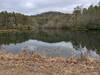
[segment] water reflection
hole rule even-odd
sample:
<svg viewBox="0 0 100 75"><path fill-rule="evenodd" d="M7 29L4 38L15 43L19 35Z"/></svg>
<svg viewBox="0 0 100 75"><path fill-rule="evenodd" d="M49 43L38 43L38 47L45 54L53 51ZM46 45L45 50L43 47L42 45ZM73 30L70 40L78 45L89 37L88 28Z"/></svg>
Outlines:
<svg viewBox="0 0 100 75"><path fill-rule="evenodd" d="M22 43L13 44L5 45L1 45L1 50L3 50L3 49L9 52L12 52L17 53L21 51L22 50L27 50L38 53L42 55L49 56L57 56L70 57L71 56L80 57L81 54L86 56L90 56L96 58L100 58L99 56L95 51L91 50L89 51L85 46L84 48L80 47L78 50L74 48L72 43L70 42L63 42L65 41L54 43L49 43L36 40L29 40L27 41L26 41Z"/></svg>
<svg viewBox="0 0 100 75"><path fill-rule="evenodd" d="M73 45L77 45L82 44L80 45L85 46L89 49L93 49L96 48L98 51L99 54L100 50L99 52L100 46L100 31L73 31L59 30L45 30L41 31L27 32L16 32L4 33L0 33L0 44L3 45L1 44L5 44L7 45L12 43L13 44L21 43L30 39L34 39L41 40L45 42L57 42L64 41L68 42L69 41L73 43Z"/></svg>

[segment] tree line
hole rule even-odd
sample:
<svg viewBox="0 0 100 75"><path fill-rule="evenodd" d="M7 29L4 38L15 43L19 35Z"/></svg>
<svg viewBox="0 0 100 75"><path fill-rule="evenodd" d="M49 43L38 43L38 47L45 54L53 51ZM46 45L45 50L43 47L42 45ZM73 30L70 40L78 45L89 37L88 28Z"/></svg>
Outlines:
<svg viewBox="0 0 100 75"><path fill-rule="evenodd" d="M18 13L12 12L12 13L5 11L0 12L0 30L3 29L14 29L27 30L42 29L48 28L51 29L65 29L80 30L95 30L100 29L100 1L98 4L94 6L92 4L90 7L86 8L82 8L81 6L77 6L74 10L72 14L67 14L66 12L66 14L59 12L47 12L35 15L35 16L30 15L32 16L30 16Z"/></svg>
<svg viewBox="0 0 100 75"><path fill-rule="evenodd" d="M91 29L100 29L100 3L99 1L98 5L93 6L92 4L89 8L84 8L77 6L74 11L73 14L76 14L76 20L75 18L76 26L80 27L78 28Z"/></svg>

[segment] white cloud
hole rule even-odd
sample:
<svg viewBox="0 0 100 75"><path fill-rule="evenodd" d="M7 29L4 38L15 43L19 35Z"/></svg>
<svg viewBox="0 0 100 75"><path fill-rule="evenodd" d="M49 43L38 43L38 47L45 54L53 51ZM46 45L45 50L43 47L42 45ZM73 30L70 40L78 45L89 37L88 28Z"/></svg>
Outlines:
<svg viewBox="0 0 100 75"><path fill-rule="evenodd" d="M42 12L51 11L55 11L68 12L72 12L74 8L78 5L83 5L81 6L86 7L92 4L97 4L100 0L0 0L0 11L4 10L13 11L20 12L26 14L37 14Z"/></svg>
<svg viewBox="0 0 100 75"><path fill-rule="evenodd" d="M35 8L35 4L34 4L30 2L24 2L26 3L22 3L21 6L22 7L28 9L30 9Z"/></svg>

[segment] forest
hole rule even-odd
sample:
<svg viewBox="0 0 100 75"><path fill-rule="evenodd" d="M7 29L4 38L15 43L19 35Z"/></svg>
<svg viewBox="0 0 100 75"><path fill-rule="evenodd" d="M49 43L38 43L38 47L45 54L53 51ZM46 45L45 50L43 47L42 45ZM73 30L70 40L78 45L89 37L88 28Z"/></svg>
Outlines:
<svg viewBox="0 0 100 75"><path fill-rule="evenodd" d="M72 14L57 12L52 11L39 14L35 15L30 15L32 16L21 14L22 13L10 12L4 11L0 12L0 30L14 29L19 30L31 30L46 29L59 29L74 30L99 30L100 28L100 2L96 5L92 5L87 8L81 8L81 6L77 6L74 10Z"/></svg>

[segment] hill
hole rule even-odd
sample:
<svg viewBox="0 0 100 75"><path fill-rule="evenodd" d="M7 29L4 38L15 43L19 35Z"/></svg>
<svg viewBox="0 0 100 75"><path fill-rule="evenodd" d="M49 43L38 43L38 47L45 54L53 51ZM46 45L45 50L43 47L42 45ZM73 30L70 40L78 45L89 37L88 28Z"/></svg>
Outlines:
<svg viewBox="0 0 100 75"><path fill-rule="evenodd" d="M79 6L75 8L74 12L72 13L74 14L67 14L59 12L52 12L52 11L39 14L33 16L33 15L30 16L18 13L12 12L14 13L10 13L6 11L1 12L0 15L0 30L12 29L23 30L31 30L46 29L59 29L74 30L95 30L100 29L100 5L92 6L92 5L87 9L85 8L83 9L80 7Z"/></svg>

